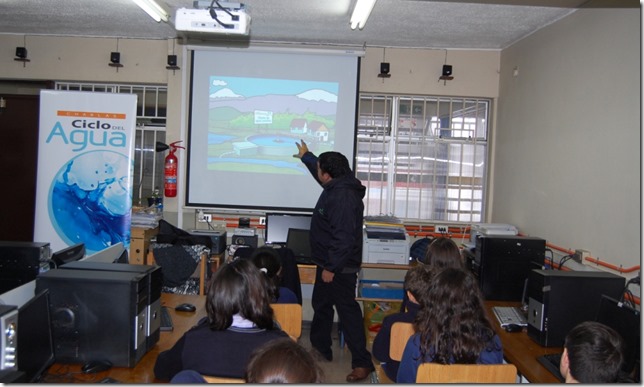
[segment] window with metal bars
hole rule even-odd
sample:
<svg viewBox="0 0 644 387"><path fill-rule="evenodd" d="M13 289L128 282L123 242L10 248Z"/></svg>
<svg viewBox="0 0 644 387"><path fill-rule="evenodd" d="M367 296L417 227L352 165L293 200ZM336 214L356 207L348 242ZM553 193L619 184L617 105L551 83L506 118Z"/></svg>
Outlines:
<svg viewBox="0 0 644 387"><path fill-rule="evenodd" d="M103 84L70 83L59 82L54 86L58 90L118 93L137 94L137 121L134 158L133 193L133 205L147 206L147 198L152 196L156 187L163 193L163 180L165 152L155 152L156 141L165 143L165 134L167 99L167 86L143 85Z"/></svg>
<svg viewBox="0 0 644 387"><path fill-rule="evenodd" d="M442 97L360 94L356 164L356 175L367 188L365 202L365 215L392 215L405 220L462 222L469 223L479 222L483 219L485 188L485 178L487 171L487 140L490 105L490 99Z"/></svg>

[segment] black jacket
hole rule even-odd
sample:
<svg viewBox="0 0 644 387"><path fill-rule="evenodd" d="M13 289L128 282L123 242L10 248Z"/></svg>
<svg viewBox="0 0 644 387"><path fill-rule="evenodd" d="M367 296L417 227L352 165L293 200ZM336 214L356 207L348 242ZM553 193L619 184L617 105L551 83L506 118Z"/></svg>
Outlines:
<svg viewBox="0 0 644 387"><path fill-rule="evenodd" d="M316 204L312 217L310 229L311 251L313 261L318 265L329 271L336 273L349 272L358 272L362 261L363 223L364 205L362 201L365 195L366 189L357 178L352 175L348 175L343 177L335 178L322 186L323 190ZM320 183L317 176L317 157L310 152L308 152L302 156L302 160L316 180Z"/></svg>
<svg viewBox="0 0 644 387"><path fill-rule="evenodd" d="M206 318L202 318L198 324L190 329L175 343L171 349L159 353L154 368L155 377L164 380L169 380L182 370L188 369L196 371L203 375L238 378L244 378L245 369L251 354L256 348L274 339L288 337L286 333L279 329L267 330L255 328L240 328L230 327L225 330L217 331L210 329Z"/></svg>

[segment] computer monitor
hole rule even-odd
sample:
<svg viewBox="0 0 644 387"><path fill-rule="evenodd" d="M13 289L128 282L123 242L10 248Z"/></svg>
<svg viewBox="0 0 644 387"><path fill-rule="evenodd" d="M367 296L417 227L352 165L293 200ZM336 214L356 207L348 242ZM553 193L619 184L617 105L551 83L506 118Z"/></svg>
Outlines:
<svg viewBox="0 0 644 387"><path fill-rule="evenodd" d="M638 383L640 380L640 364L641 324L640 311L632 308L606 295L602 295L599 306L596 321L612 328L622 336L625 345L624 352L624 363L622 369L622 374Z"/></svg>
<svg viewBox="0 0 644 387"><path fill-rule="evenodd" d="M291 249L297 263L311 263L311 252L310 239L309 235L310 233L309 229L302 229L290 228L288 232L286 248Z"/></svg>
<svg viewBox="0 0 644 387"><path fill-rule="evenodd" d="M36 279L39 273L50 269L49 263L51 252L49 243L30 242L0 241L0 294L7 292Z"/></svg>
<svg viewBox="0 0 644 387"><path fill-rule="evenodd" d="M267 213L266 218L265 239L264 243L268 245L285 245L288 238L288 230L292 228L295 229L309 229L312 216L311 214L299 214L277 213Z"/></svg>
<svg viewBox="0 0 644 387"><path fill-rule="evenodd" d="M93 262L112 263L119 260L123 253L124 249L123 242L119 242L115 244L102 250L96 252L81 259L83 261Z"/></svg>
<svg viewBox="0 0 644 387"><path fill-rule="evenodd" d="M38 382L49 367L55 362L55 358L50 314L49 293L48 289L44 289L19 308L18 315L17 344L17 362L18 370L25 373L25 383L33 383Z"/></svg>
<svg viewBox="0 0 644 387"><path fill-rule="evenodd" d="M85 257L86 249L84 243L78 243L53 253L51 257L52 268L56 268L70 262L78 261Z"/></svg>

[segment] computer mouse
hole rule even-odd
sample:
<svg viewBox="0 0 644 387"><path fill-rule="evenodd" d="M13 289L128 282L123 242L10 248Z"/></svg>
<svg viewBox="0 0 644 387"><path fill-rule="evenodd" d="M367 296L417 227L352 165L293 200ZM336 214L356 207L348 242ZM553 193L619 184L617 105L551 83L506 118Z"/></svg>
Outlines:
<svg viewBox="0 0 644 387"><path fill-rule="evenodd" d="M505 331L511 333L520 332L523 330L523 326L516 324L509 324L504 327Z"/></svg>
<svg viewBox="0 0 644 387"><path fill-rule="evenodd" d="M81 368L82 372L90 374L91 373L96 373L108 370L112 367L112 363L107 360L90 360L83 364Z"/></svg>
<svg viewBox="0 0 644 387"><path fill-rule="evenodd" d="M184 304L177 305L175 308L176 311L187 312L192 312L196 311L196 307L192 304L188 303L182 303Z"/></svg>

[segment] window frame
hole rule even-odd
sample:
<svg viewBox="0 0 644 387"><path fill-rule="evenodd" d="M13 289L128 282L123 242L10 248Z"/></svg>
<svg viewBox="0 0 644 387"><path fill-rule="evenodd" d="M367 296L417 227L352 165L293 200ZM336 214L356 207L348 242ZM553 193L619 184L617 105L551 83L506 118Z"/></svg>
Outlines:
<svg viewBox="0 0 644 387"><path fill-rule="evenodd" d="M395 216L405 221L440 221L469 224L483 221L485 217L485 199L487 192L488 148L492 99L487 98L408 95L377 93L360 93L355 164L356 175L368 189L365 198L365 215L372 216L384 215Z"/></svg>

